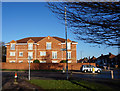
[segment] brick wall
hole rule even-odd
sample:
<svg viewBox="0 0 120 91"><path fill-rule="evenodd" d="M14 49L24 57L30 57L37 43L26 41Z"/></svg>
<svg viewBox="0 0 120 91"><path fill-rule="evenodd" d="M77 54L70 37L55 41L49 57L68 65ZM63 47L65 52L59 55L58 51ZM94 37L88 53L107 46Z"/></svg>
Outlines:
<svg viewBox="0 0 120 91"><path fill-rule="evenodd" d="M42 70L46 69L47 70L62 70L64 67L66 70L66 63L53 63L55 64L49 63L31 63L31 69L34 70L38 70L42 69ZM28 63L0 63L1 64L2 64L2 69L20 69L27 70L29 68L29 64ZM94 63L69 63L68 66L69 70L80 70L80 68L82 65L86 65L90 64L96 66L96 64Z"/></svg>

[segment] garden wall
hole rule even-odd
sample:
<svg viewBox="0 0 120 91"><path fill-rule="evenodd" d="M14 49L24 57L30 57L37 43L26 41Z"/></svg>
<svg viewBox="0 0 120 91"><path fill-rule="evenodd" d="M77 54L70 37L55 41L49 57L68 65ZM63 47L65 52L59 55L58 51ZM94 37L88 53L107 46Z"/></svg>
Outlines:
<svg viewBox="0 0 120 91"><path fill-rule="evenodd" d="M31 63L30 66L31 66L31 70L62 70L63 68L66 69L66 63ZM2 63L2 69L17 69L28 70L29 66L29 63L7 63L4 62L0 63L1 65ZM86 65L90 64L96 66L96 64L94 63L69 63L68 65L68 69L71 70L80 70L80 69L82 65Z"/></svg>

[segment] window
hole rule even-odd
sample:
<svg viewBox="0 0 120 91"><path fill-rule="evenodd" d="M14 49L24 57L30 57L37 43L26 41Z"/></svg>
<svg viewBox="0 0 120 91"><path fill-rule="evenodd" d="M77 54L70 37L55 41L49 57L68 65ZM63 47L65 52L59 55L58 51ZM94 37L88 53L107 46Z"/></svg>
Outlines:
<svg viewBox="0 0 120 91"><path fill-rule="evenodd" d="M33 52L28 52L28 58L30 56L32 60L33 58Z"/></svg>
<svg viewBox="0 0 120 91"><path fill-rule="evenodd" d="M71 49L71 43L67 43L67 49Z"/></svg>
<svg viewBox="0 0 120 91"><path fill-rule="evenodd" d="M55 61L52 61L52 63L58 63L57 60L53 60Z"/></svg>
<svg viewBox="0 0 120 91"><path fill-rule="evenodd" d="M52 52L52 59L57 59L57 52Z"/></svg>
<svg viewBox="0 0 120 91"><path fill-rule="evenodd" d="M42 51L40 52L40 56L46 56L46 52Z"/></svg>
<svg viewBox="0 0 120 91"><path fill-rule="evenodd" d="M46 63L46 61L40 61L40 63Z"/></svg>
<svg viewBox="0 0 120 91"><path fill-rule="evenodd" d="M29 43L28 46L28 50L33 50L33 43Z"/></svg>
<svg viewBox="0 0 120 91"><path fill-rule="evenodd" d="M19 52L19 56L23 56L23 52Z"/></svg>
<svg viewBox="0 0 120 91"><path fill-rule="evenodd" d="M51 42L47 42L46 45L46 49L51 49Z"/></svg>
<svg viewBox="0 0 120 91"><path fill-rule="evenodd" d="M19 63L23 63L23 61L19 61Z"/></svg>
<svg viewBox="0 0 120 91"><path fill-rule="evenodd" d="M30 61L30 63L33 63L33 61ZM29 61L28 62L29 64Z"/></svg>
<svg viewBox="0 0 120 91"><path fill-rule="evenodd" d="M68 54L68 59L71 59L71 52L67 52Z"/></svg>
<svg viewBox="0 0 120 91"><path fill-rule="evenodd" d="M68 61L68 63L71 63L71 61Z"/></svg>
<svg viewBox="0 0 120 91"><path fill-rule="evenodd" d="M10 52L10 56L15 56L15 52Z"/></svg>
<svg viewBox="0 0 120 91"><path fill-rule="evenodd" d="M14 60L12 60L8 62L12 63L16 63L15 62Z"/></svg>
<svg viewBox="0 0 120 91"><path fill-rule="evenodd" d="M11 50L15 50L15 44L11 44Z"/></svg>

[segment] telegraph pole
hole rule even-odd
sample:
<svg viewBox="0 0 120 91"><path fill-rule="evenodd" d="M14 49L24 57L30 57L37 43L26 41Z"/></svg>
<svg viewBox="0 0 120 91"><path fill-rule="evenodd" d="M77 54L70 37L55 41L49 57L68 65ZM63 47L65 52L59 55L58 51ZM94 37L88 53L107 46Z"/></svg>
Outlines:
<svg viewBox="0 0 120 91"><path fill-rule="evenodd" d="M68 59L67 46L67 27L66 14L66 5L65 8L65 30L66 42L66 71L67 81L69 77L68 76Z"/></svg>

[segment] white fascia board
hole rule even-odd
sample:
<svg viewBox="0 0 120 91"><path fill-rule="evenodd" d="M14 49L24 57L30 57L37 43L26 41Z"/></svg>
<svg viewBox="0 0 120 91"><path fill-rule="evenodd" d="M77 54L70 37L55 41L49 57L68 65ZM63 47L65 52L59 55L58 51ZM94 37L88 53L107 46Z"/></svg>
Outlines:
<svg viewBox="0 0 120 91"><path fill-rule="evenodd" d="M18 43L15 45L27 45L27 43Z"/></svg>
<svg viewBox="0 0 120 91"><path fill-rule="evenodd" d="M11 44L5 43L5 45L9 45Z"/></svg>
<svg viewBox="0 0 120 91"><path fill-rule="evenodd" d="M66 43L62 43L60 44L64 44Z"/></svg>
<svg viewBox="0 0 120 91"><path fill-rule="evenodd" d="M79 44L77 43L71 43L74 44Z"/></svg>

